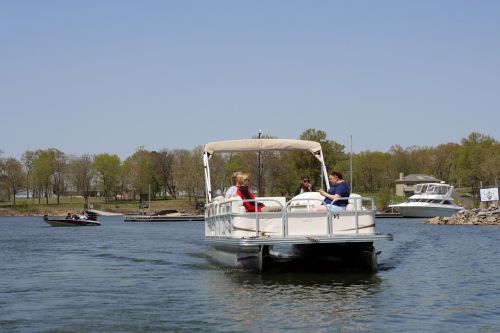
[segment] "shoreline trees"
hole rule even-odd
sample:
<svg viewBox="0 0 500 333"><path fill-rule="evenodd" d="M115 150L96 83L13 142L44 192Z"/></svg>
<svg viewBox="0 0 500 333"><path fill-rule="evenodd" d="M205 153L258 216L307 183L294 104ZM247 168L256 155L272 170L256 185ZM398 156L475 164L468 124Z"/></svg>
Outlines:
<svg viewBox="0 0 500 333"><path fill-rule="evenodd" d="M123 161L116 155L107 153L94 155L69 156L55 148L25 152L19 161L12 157L6 158L0 156L0 200L15 200L15 195L26 190L26 197L38 198L38 203L44 196L47 205L49 196L81 194L87 203L90 196L100 196L117 201L127 198L142 201L146 199L150 190L152 200L158 197L175 199L181 195L195 201L204 195L204 182L201 158L202 146L189 151L185 149L149 151L142 147ZM354 191L362 193L384 193L389 196L400 173L409 174L428 174L454 185L472 188L473 194L477 194L481 186L497 186L500 173L500 142L489 136L473 132L459 143L447 143L432 147L421 147L413 146L405 148L395 144L388 152L364 151L352 155L353 179L349 179L349 154L345 152L345 147L327 138L327 132L308 128L300 135L299 139L319 141L322 145L328 171L335 169L344 173L347 180L353 184ZM308 174L318 188L323 186L316 160L298 152L272 153L264 152L260 157L263 169L260 180L267 195L291 196L297 185L297 180L303 174ZM231 174L237 170L251 172L254 186L257 186L258 168L258 156L246 153L215 156L211 168L213 191L222 193L229 184ZM262 138L273 138L267 135Z"/></svg>

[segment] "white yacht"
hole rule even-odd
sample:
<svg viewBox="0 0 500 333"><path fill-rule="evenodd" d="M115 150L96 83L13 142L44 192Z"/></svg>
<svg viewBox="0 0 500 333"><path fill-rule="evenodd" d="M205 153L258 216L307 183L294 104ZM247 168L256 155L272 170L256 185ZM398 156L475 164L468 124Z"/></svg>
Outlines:
<svg viewBox="0 0 500 333"><path fill-rule="evenodd" d="M389 205L389 208L393 208L399 212L402 217L425 217L450 216L461 210L465 209L455 204L452 196L453 186L443 183L424 183L416 185L414 193L406 202L398 204Z"/></svg>
<svg viewBox="0 0 500 333"><path fill-rule="evenodd" d="M317 192L303 193L287 201L284 197L260 197L244 201L264 203L263 212L246 212L241 198L227 199L221 196L213 198L209 162L214 154L241 152L292 151L308 151L320 162L322 178L325 182L324 187L329 188L327 173L320 143L303 140L269 139L249 139L216 142L205 144L203 158L206 189L205 222L205 240L211 245L208 255L211 260L224 266L249 269L262 272L281 268L295 270L330 271L343 270L368 271L372 272L377 270L377 252L373 245L374 241L394 239L391 234L380 234L375 232L375 207L373 199L354 195L348 198L349 202L346 211L338 212L327 211L322 203L324 198Z"/></svg>

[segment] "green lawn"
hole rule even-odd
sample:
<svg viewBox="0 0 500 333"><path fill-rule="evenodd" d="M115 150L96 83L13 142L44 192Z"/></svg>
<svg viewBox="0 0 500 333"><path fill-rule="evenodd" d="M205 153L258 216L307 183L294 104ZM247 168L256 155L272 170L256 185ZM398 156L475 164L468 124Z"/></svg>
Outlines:
<svg viewBox="0 0 500 333"><path fill-rule="evenodd" d="M50 198L47 205L44 197L38 204L38 199L33 200L24 198L16 198L16 205L11 201L0 201L0 216L33 215L45 215L43 214L56 215L65 214L70 211L75 212L83 211L84 205L84 198L75 196L73 197L61 197L59 205L56 198ZM139 208L139 201L111 201L106 204L103 198L91 198L90 202L93 206L93 208L109 212L124 213L133 213L141 211ZM151 211L156 211L166 209L177 209L184 212L195 212L195 206L194 200L190 202L187 198L182 198L175 200L157 200L151 201ZM202 203L205 199L199 199Z"/></svg>

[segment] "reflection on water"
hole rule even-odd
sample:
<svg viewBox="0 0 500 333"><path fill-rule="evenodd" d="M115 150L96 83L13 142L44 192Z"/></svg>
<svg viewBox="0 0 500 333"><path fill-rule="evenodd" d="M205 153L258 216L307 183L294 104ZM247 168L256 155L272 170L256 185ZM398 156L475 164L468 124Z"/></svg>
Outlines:
<svg viewBox="0 0 500 333"><path fill-rule="evenodd" d="M220 271L213 271L207 274L207 281L203 285L207 292L216 291L212 295L217 299L217 303L222 305L229 316L237 319L238 325L254 329L269 327L262 320L272 320L276 328L302 331L314 326L317 332L330 332L333 327L343 327L345 331L361 331L368 328L362 322L374 316L374 310L370 305L380 288L381 278L375 274L300 274L294 273L284 274L265 274L261 275L239 270L226 270L222 275Z"/></svg>
<svg viewBox="0 0 500 333"><path fill-rule="evenodd" d="M417 219L390 219L377 221L378 232L394 233L395 241L375 243L376 250L382 252L379 258L379 272L375 274L315 273L276 273L259 275L248 271L223 269L209 262L206 257L207 245L203 240L203 223L124 223L119 219L104 219L100 228L56 228L46 225L41 218L0 219L0 332L284 332L497 332L500 325L498 306L500 302L500 227L438 226L424 225Z"/></svg>

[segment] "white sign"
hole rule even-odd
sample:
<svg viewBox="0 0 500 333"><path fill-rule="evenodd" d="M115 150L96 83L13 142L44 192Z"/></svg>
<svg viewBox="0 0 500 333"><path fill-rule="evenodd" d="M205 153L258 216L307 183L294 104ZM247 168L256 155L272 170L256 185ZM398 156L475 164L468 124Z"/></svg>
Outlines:
<svg viewBox="0 0 500 333"><path fill-rule="evenodd" d="M482 202L487 201L498 201L499 199L499 195L498 188L483 188L485 189L480 189L480 197Z"/></svg>

